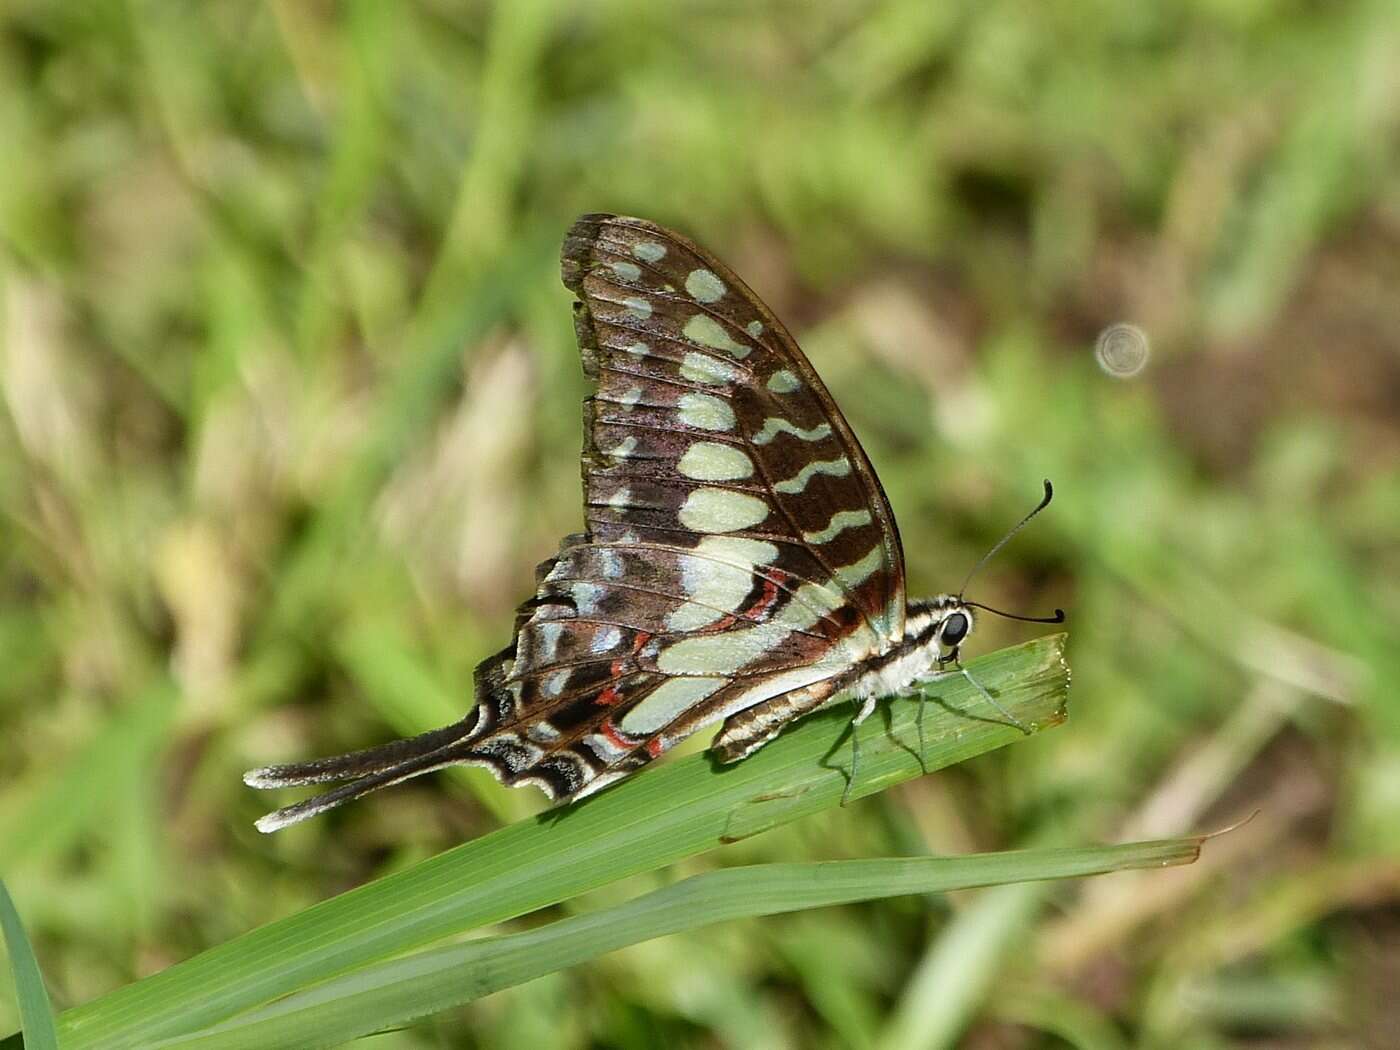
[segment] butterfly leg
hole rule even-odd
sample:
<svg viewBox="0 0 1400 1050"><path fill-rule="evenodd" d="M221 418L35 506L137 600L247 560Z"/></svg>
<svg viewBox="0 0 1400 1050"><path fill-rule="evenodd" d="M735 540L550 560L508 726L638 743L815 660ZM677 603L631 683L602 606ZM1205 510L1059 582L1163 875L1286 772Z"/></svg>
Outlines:
<svg viewBox="0 0 1400 1050"><path fill-rule="evenodd" d="M955 659L956 672L966 679L991 706L997 710L1006 720L1027 735L1031 735L1032 731L1027 725L1000 704L982 685L973 678L965 667Z"/></svg>
<svg viewBox="0 0 1400 1050"><path fill-rule="evenodd" d="M860 754L859 727L877 707L877 700L873 695L862 700L858 697L852 697L852 703L857 707L856 714L852 717L851 728L852 754L850 775L847 779L840 803L843 807L847 803L851 789L856 781Z"/></svg>
<svg viewBox="0 0 1400 1050"><path fill-rule="evenodd" d="M924 718L927 702L927 698L922 690L916 690L919 704L916 719L916 725L918 741L918 758L922 774L927 775L929 771L926 762L925 756L926 742L924 724Z"/></svg>
<svg viewBox="0 0 1400 1050"><path fill-rule="evenodd" d="M927 699L921 688L921 684L929 679L923 679L910 684L901 689L895 694L896 698L902 699L917 698L919 704L916 719L916 726L918 741L918 748L916 756L923 774L927 775L929 771L924 755L926 741L924 727L924 717Z"/></svg>

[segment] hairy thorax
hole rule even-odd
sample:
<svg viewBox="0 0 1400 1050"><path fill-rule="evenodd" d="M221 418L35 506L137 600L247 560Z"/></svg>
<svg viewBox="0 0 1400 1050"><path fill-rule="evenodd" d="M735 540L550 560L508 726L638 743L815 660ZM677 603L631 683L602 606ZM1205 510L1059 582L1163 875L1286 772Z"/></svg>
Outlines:
<svg viewBox="0 0 1400 1050"><path fill-rule="evenodd" d="M956 612L968 618L968 630L961 638L971 631L971 613L955 596L941 595L934 598L911 602L906 619L904 639L889 652L871 658L845 692L845 696L862 700L905 693L918 682L936 677L941 671L942 664L955 656L957 646L944 645L939 628L945 618Z"/></svg>

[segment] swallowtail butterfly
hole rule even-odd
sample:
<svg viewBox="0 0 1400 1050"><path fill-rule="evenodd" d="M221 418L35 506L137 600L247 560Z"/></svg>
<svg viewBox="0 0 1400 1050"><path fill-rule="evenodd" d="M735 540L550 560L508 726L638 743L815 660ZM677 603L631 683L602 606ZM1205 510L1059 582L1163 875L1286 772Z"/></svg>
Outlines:
<svg viewBox="0 0 1400 1050"><path fill-rule="evenodd" d="M519 608L512 643L476 668L474 710L454 725L352 754L250 771L244 781L258 788L345 781L340 787L261 818L260 830L275 830L387 785L458 762L485 765L505 784L535 784L557 802L579 799L623 778L708 724L723 720L711 749L722 763L740 760L771 740L790 722L839 697L854 698L864 719L880 697L901 693L954 660L973 627L973 604L956 595L907 601L902 547L894 516L870 461L812 366L779 320L729 268L681 235L642 219L592 213L575 222L561 250L563 283L576 295L575 322L584 370L597 389L584 405L583 477L586 531L564 538L558 553L538 567L536 592Z"/></svg>

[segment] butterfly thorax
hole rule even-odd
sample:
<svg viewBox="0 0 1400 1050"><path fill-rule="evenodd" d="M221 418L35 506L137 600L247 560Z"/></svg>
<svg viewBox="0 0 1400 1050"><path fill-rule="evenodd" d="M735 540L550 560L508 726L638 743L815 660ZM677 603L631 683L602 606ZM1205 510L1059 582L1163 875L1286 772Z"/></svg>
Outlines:
<svg viewBox="0 0 1400 1050"><path fill-rule="evenodd" d="M955 658L958 648L971 632L974 623L972 612L956 595L940 595L932 598L912 601L908 606L903 639L886 653L872 657L864 664L849 689L849 694L860 699L903 693L917 682L935 676L944 664Z"/></svg>

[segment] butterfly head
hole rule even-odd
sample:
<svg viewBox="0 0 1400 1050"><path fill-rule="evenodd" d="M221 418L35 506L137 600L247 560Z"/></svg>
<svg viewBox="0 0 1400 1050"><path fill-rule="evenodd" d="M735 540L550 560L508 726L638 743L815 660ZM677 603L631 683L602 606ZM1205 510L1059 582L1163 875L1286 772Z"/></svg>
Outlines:
<svg viewBox="0 0 1400 1050"><path fill-rule="evenodd" d="M926 649L930 657L940 664L956 659L960 647L972 632L975 622L972 610L959 596L941 595L935 598L910 602L906 623L906 640Z"/></svg>

